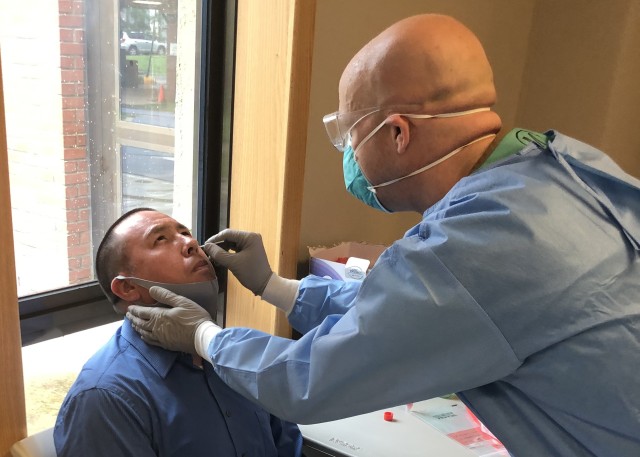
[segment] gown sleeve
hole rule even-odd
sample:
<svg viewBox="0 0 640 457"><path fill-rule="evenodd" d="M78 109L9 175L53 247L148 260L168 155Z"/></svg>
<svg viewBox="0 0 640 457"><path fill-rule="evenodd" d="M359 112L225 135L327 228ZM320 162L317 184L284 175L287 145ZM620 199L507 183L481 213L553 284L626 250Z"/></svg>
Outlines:
<svg viewBox="0 0 640 457"><path fill-rule="evenodd" d="M306 333L321 323L328 315L344 315L353 304L361 282L347 282L323 278L311 275L301 281L298 298L288 318L291 325L301 333Z"/></svg>
<svg viewBox="0 0 640 457"><path fill-rule="evenodd" d="M273 414L296 423L316 423L350 416L472 388L498 379L515 370L521 363L496 325L429 246L439 242L437 238L413 235L400 240L384 253L360 287L312 277L302 281L297 302L290 318L293 326L305 334L298 340L289 340L250 329L228 328L216 335L208 347L218 375L234 389L257 402Z"/></svg>

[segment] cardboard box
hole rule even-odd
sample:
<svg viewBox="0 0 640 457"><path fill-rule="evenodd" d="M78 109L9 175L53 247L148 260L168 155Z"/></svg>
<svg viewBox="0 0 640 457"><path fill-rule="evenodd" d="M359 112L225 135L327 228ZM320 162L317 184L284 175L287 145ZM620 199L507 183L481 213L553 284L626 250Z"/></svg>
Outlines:
<svg viewBox="0 0 640 457"><path fill-rule="evenodd" d="M344 242L336 246L330 248L324 247L309 247L310 261L310 274L323 277L348 281L362 281L370 268L374 265L378 258L387 247L382 245L373 245L355 242Z"/></svg>

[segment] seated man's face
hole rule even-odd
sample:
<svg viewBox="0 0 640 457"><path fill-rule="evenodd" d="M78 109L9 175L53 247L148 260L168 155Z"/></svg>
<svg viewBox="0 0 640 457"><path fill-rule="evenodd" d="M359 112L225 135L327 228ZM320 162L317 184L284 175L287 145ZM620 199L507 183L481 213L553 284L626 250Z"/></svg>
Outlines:
<svg viewBox="0 0 640 457"><path fill-rule="evenodd" d="M133 276L150 281L179 284L215 280L215 274L208 261L206 255L188 229L171 217L159 212L151 211L141 211L133 214L122 222L116 229L115 234L120 237L129 260L129 271L123 271L119 273L126 276ZM133 296L128 296L128 301L135 301L150 304L155 302L144 287L131 284L127 286L134 289L127 292L134 292Z"/></svg>

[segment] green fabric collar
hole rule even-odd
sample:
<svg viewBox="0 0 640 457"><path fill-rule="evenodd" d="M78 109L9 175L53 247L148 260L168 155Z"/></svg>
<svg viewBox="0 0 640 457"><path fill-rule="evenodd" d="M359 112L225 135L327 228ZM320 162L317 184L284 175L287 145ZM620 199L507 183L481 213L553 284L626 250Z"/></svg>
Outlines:
<svg viewBox="0 0 640 457"><path fill-rule="evenodd" d="M491 154L482 165L480 168L483 168L495 162L517 153L530 143L534 142L541 147L546 147L548 139L545 134L519 128L515 128L508 133L500 142Z"/></svg>

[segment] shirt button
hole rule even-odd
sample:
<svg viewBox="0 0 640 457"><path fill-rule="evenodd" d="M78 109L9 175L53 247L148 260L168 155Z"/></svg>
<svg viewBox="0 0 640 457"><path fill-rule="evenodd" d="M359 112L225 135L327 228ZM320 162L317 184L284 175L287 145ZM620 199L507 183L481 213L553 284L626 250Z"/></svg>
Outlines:
<svg viewBox="0 0 640 457"><path fill-rule="evenodd" d="M231 412L230 410L226 410L225 414L226 414L227 417L231 417Z"/></svg>

